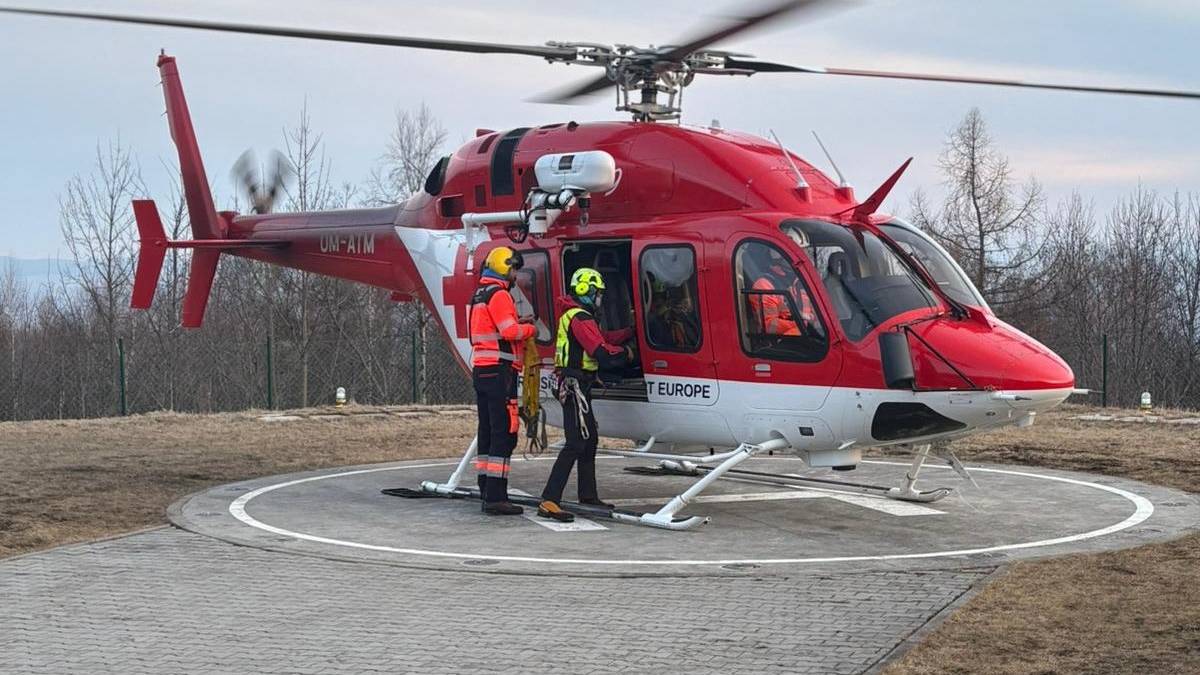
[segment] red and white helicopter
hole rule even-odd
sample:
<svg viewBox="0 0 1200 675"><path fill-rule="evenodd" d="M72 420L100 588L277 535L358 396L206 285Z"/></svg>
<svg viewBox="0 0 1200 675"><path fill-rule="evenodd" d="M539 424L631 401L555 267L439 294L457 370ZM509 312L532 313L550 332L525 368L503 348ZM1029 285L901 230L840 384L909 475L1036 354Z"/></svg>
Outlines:
<svg viewBox="0 0 1200 675"><path fill-rule="evenodd" d="M679 118L682 92L696 77L770 72L929 80L1105 93L1200 98L1200 93L1055 85L938 75L789 66L707 48L710 44L793 11L829 3L793 0L765 8L674 46L652 48L557 42L528 46L358 34L101 14L0 8L5 12L463 52L517 54L602 68L599 76L556 96L559 102L611 87L632 121L551 125L483 132L433 167L421 192L392 207L327 212L242 215L218 211L212 199L174 57L158 57L171 135L176 143L194 240L168 241L152 200L133 203L141 239L132 306L150 307L165 253L170 247L194 250L182 319L184 327L200 327L219 258L229 254L390 289L398 300L418 299L437 317L465 368L469 360L466 313L482 260L496 245L514 246L525 258L513 295L537 322L544 391L551 367L555 302L572 272L581 265L599 269L608 284L600 319L605 328L634 327L640 361L595 393L597 418L605 436L634 440L639 448L608 451L659 462L654 471L698 476L692 486L653 514L564 505L583 514L671 529L690 529L708 519L678 514L701 491L727 472L869 493L902 500L934 501L951 493L946 487L920 492L914 482L931 451L968 476L944 443L1004 425L1026 426L1074 392L1073 371L1049 349L996 317L955 261L921 229L877 211L908 165L907 161L865 200L773 141L734 131L664 123ZM761 452L794 452L811 467L854 468L869 447L911 446L914 461L898 486L888 487L740 470L738 464ZM421 485L427 495L476 497L461 481L475 453L472 444L447 482ZM561 427L561 409L551 395L542 396L549 424ZM762 316L768 304L790 323L782 330Z"/></svg>

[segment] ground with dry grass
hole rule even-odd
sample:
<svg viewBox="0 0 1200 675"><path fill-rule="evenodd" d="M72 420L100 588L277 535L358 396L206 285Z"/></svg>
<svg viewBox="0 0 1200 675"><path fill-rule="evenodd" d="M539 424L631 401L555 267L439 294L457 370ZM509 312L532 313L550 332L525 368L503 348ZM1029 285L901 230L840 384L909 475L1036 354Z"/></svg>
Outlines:
<svg viewBox="0 0 1200 675"><path fill-rule="evenodd" d="M1200 673L1200 535L1171 542L1114 552L1015 564L953 615L919 646L886 671L887 675L925 675L929 673ZM1200 426L1159 423L1089 422L1073 419L1085 410L1068 408L1045 416L1030 430L1009 429L955 443L963 460L1043 466L1127 477L1195 492L1200 488Z"/></svg>
<svg viewBox="0 0 1200 675"><path fill-rule="evenodd" d="M0 558L165 523L164 510L175 499L210 486L265 475L334 466L455 455L470 441L475 419L468 409L352 408L340 415L328 410L304 411L289 421L262 421L263 412L199 416L162 413L120 419L0 423ZM886 671L891 675L920 673L1200 673L1200 535L1168 543L1116 552L1016 564L950 618L916 649ZM1069 408L1044 416L1033 429L1000 431L964 441L955 446L966 460L1045 466L1123 476L1195 491L1200 483L1200 426L1082 421L1072 419L1084 410Z"/></svg>
<svg viewBox="0 0 1200 675"><path fill-rule="evenodd" d="M474 409L359 408L346 409L356 414L332 414L331 410L290 413L291 421L263 421L264 412L206 415L159 413L112 419L0 423L0 558L62 544L92 539L164 523L166 506L180 497L210 486L253 477L327 467L454 455L464 449L474 434Z"/></svg>

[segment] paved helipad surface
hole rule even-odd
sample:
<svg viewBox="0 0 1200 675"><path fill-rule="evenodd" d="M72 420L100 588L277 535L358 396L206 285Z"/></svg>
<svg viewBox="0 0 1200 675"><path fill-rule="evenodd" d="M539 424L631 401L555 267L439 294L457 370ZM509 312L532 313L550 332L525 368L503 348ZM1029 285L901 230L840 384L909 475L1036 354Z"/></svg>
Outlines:
<svg viewBox="0 0 1200 675"><path fill-rule="evenodd" d="M975 472L980 488L921 507L795 488L723 481L689 512L710 515L714 522L694 532L670 532L602 522L571 531L554 531L533 520L487 518L469 501L384 497L378 490L445 476L450 467L443 462L421 462L267 478L213 489L176 503L171 518L194 533L172 527L0 561L0 670L7 673L320 672L549 672L858 673L876 669L982 584L999 564L1015 558L1130 546L1182 534L1200 524L1200 506L1191 495L1130 481L1038 469L986 466ZM642 509L682 488L687 479L635 477L619 470L629 462L605 459L600 481L606 495ZM548 468L546 462L517 462L513 468L516 486L536 492ZM904 467L872 463L845 477L866 482L898 477ZM771 457L749 464L755 470L790 471L799 464ZM953 473L934 468L924 485L962 485Z"/></svg>
<svg viewBox="0 0 1200 675"><path fill-rule="evenodd" d="M927 467L919 487L954 486L957 494L933 504L914 504L858 494L846 494L799 485L777 486L743 479L718 481L683 513L711 516L713 522L690 532L672 532L599 520L583 520L565 529L534 516L510 518L482 517L476 501L440 499L407 499L382 495L381 488L418 485L422 480L445 480L454 462L415 462L268 478L225 486L194 496L172 508L171 520L185 529L237 543L275 550L437 569L476 569L537 574L672 575L754 575L836 571L949 569L1000 563L1014 559L1125 547L1176 535L1200 521L1200 507L1191 495L1121 479L1022 467L975 466L976 489L943 465ZM622 470L639 462L608 457L598 463L602 496L630 509L653 510L696 479L635 475ZM853 472L810 471L803 475L875 484L896 484L908 466L901 463L870 462ZM513 485L537 494L551 466L547 460L513 462ZM751 471L786 473L803 469L801 462L785 458L761 458L742 464Z"/></svg>

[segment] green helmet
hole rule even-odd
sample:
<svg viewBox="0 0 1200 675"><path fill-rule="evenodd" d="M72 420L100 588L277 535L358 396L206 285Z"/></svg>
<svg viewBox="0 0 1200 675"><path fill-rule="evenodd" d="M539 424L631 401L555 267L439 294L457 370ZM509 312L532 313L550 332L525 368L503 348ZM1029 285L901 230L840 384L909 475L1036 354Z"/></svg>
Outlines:
<svg viewBox="0 0 1200 675"><path fill-rule="evenodd" d="M571 277L570 286L570 290L573 295L578 298L589 298L593 296L596 291L601 291L605 290L605 285L602 277L599 272L591 268L584 267L576 270Z"/></svg>

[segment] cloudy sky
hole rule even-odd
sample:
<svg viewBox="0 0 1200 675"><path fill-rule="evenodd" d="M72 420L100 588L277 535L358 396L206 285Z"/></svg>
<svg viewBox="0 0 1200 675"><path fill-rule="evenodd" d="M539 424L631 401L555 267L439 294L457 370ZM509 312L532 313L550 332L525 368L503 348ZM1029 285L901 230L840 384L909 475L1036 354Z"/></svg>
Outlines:
<svg viewBox="0 0 1200 675"><path fill-rule="evenodd" d="M536 104L524 100L595 72L517 56L470 55L0 15L0 204L0 255L39 257L65 254L59 235L57 196L71 175L89 171L97 143L118 137L135 150L152 189L162 193L173 148L167 132L155 61L159 48L177 56L209 173L224 204L233 190L227 172L243 149L280 147L282 127L293 122L306 97L314 124L324 133L337 179L361 182L380 153L396 109L428 103L450 132L451 146L469 138L476 127L499 129L573 119L581 121L614 118L610 94L575 108ZM1077 189L1103 209L1139 183L1160 191L1200 190L1200 102L797 75L758 75L753 78L707 78L688 89L684 121L764 133L773 128L789 146L819 166L826 164L809 132L817 129L859 192L871 190L908 155L917 158L891 210L906 213L904 194L919 187L938 190L937 157L946 134L972 105L980 107L1019 176L1035 175L1055 200ZM873 0L814 20L784 22L720 45L766 59L808 65L928 71L1108 85L1200 89L1199 1L1186 0ZM151 0L68 2L2 0L30 7L92 10L393 34L537 44L550 40L660 44L675 41L718 15L736 13L736 2L723 0L702 11L689 0L610 0L600 3L366 0Z"/></svg>

